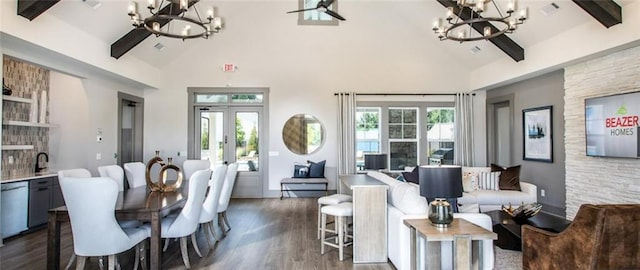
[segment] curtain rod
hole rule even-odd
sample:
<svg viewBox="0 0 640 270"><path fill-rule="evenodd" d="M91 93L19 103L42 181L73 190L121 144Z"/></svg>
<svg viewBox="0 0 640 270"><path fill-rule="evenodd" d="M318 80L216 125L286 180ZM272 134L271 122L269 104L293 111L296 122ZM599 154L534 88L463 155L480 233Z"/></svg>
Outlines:
<svg viewBox="0 0 640 270"><path fill-rule="evenodd" d="M454 96L457 94L453 93L403 93L354 93L357 95L381 96ZM477 95L474 93L464 93L473 96ZM335 97L341 93L334 93ZM350 95L349 93L345 93L343 94Z"/></svg>

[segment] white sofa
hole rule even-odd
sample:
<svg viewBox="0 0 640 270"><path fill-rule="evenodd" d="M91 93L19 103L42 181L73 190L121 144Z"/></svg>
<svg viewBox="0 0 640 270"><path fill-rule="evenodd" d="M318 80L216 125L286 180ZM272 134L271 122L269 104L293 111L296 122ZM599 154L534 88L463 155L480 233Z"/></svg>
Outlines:
<svg viewBox="0 0 640 270"><path fill-rule="evenodd" d="M377 179L389 185L388 194L388 202L387 206L388 214L387 218L388 232L387 236L388 246L388 255L389 259L398 270L410 269L410 229L402 223L406 219L427 218L428 204L425 198L419 195L419 186L412 183L402 182L392 178L383 173L377 172L369 172L368 175ZM462 218L489 230L492 230L492 223L489 215L478 213L455 213L454 218ZM494 252L492 240L483 240L483 255L484 269L493 269L494 263ZM452 257L450 244L445 243L442 247L442 269L452 269Z"/></svg>
<svg viewBox="0 0 640 270"><path fill-rule="evenodd" d="M537 202L537 187L531 183L525 182L520 182L521 191L513 190L476 190L468 192L463 192L463 196L457 200L459 204L463 205L472 204L478 204L480 212L485 212L495 210L500 210L502 205L508 206L510 204L514 207L516 207L523 203L532 203ZM472 173L483 172L491 172L491 167L462 167L463 176L466 172Z"/></svg>

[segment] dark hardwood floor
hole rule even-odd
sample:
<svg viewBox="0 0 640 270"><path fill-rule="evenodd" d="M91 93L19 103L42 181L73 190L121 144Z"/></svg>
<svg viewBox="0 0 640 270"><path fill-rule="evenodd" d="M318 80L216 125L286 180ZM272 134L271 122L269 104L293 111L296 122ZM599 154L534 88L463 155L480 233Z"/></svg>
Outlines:
<svg viewBox="0 0 640 270"><path fill-rule="evenodd" d="M192 269L340 269L395 269L390 263L378 264L352 264L351 249L346 249L345 260L339 262L337 249L329 248L324 255L320 255L320 243L316 238L317 206L315 198L285 198L284 200L274 199L233 199L228 211L228 215L232 228L228 235L209 249L203 231L198 232L198 244L203 254L203 258L198 257L190 243L188 248ZM0 270L22 269L46 269L46 229L21 236L7 239L4 247L0 247ZM163 253L162 269L184 269L178 242L172 242L168 250ZM61 230L61 260L63 269L72 253L72 241L70 225L66 223ZM131 269L133 265L133 252L129 251L118 256L122 269ZM85 269L98 269L97 259L92 258Z"/></svg>

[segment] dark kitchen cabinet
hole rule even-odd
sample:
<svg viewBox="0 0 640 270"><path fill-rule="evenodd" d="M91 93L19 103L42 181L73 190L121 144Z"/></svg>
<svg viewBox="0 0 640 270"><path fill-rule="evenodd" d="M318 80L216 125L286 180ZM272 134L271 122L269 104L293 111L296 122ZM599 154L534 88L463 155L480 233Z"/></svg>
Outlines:
<svg viewBox="0 0 640 270"><path fill-rule="evenodd" d="M64 202L62 197L62 193L59 186L57 177L46 177L44 178L38 178L30 181L29 204L28 224L30 229L31 228L47 223L48 211L49 209L64 205Z"/></svg>

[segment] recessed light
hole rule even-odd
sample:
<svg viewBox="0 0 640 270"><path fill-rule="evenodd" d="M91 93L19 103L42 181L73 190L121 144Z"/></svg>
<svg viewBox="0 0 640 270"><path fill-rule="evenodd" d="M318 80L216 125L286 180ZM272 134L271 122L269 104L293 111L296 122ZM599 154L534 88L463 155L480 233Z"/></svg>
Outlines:
<svg viewBox="0 0 640 270"><path fill-rule="evenodd" d="M548 16L554 14L559 8L559 7L555 2L554 4L553 2L549 4L544 6L540 9L540 13L545 16Z"/></svg>

